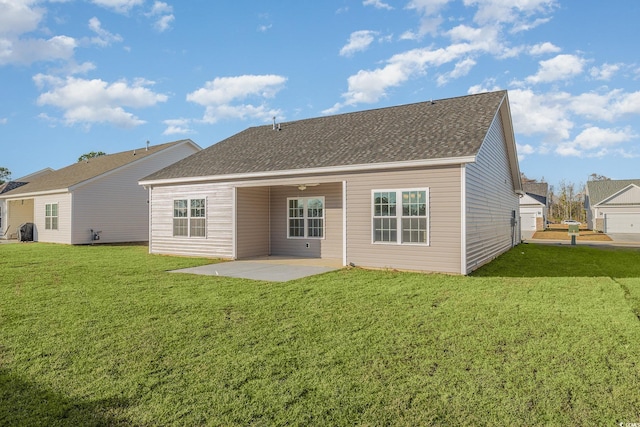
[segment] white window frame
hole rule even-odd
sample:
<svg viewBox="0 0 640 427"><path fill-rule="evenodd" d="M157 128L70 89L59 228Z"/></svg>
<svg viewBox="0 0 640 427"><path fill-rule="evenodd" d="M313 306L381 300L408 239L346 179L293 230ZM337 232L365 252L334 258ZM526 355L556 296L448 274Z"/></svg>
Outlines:
<svg viewBox="0 0 640 427"><path fill-rule="evenodd" d="M375 189L371 191L371 240L372 244L393 245L426 246L430 246L430 200L429 187L423 187L421 188L385 189ZM425 242L415 242L403 241L403 220L410 219L425 219ZM403 193L416 193L419 192L425 192L425 215L403 215ZM381 215L376 215L375 202L375 197L377 193L394 193L395 197L395 214ZM396 225L395 230L396 239L388 241L376 240L376 219L395 219Z"/></svg>
<svg viewBox="0 0 640 427"><path fill-rule="evenodd" d="M326 233L326 207L325 196L307 196L303 197L291 197L287 198L287 219L286 226L288 239L312 239L321 240L325 239ZM319 217L309 216L308 207L308 202L311 200L320 200L322 204L322 216ZM303 217L294 217L290 216L290 200L302 200L303 212ZM309 221L320 220L322 224L321 228L322 232L322 236L309 236ZM304 232L304 235L300 236L292 236L290 222L292 220L302 220Z"/></svg>
<svg viewBox="0 0 640 427"><path fill-rule="evenodd" d="M59 202L54 202L52 203L45 203L45 230L59 230ZM55 215L53 215L53 208L55 205ZM49 216L47 213L47 209L49 209ZM55 224L53 223L55 218Z"/></svg>
<svg viewBox="0 0 640 427"><path fill-rule="evenodd" d="M186 238L203 239L207 238L207 217L208 205L206 197L191 197L189 198L179 198L173 199L171 208L172 210L172 237L177 238ZM176 203L181 201L186 201L186 216L175 216L176 208ZM179 219L182 220L186 220L186 234L176 234L176 225L175 221ZM193 221L202 220L204 224L203 227L203 231L202 235L193 233L195 226ZM203 208L204 212L203 216L193 216L194 209L199 210ZM198 201L203 201L204 206L192 206L192 203Z"/></svg>

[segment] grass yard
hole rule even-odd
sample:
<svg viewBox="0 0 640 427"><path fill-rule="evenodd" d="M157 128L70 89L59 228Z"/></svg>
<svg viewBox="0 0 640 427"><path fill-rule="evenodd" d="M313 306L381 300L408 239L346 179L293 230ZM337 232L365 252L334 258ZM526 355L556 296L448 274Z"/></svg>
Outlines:
<svg viewBox="0 0 640 427"><path fill-rule="evenodd" d="M82 426L101 425L410 425L615 425L640 422L640 251L629 249L603 249L580 246L520 245L469 277L348 269L286 283L270 283L228 278L167 274L167 270L198 265L207 260L147 255L145 246L71 246L40 244L0 245L0 425Z"/></svg>

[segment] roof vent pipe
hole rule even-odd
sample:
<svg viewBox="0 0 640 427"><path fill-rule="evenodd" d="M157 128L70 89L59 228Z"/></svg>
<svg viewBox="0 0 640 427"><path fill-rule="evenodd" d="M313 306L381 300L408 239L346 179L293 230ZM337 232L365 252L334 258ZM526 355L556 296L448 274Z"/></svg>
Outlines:
<svg viewBox="0 0 640 427"><path fill-rule="evenodd" d="M149 149L150 142L147 140L146 143L146 151L150 150Z"/></svg>
<svg viewBox="0 0 640 427"><path fill-rule="evenodd" d="M277 117L273 116L273 130L276 130L276 118Z"/></svg>

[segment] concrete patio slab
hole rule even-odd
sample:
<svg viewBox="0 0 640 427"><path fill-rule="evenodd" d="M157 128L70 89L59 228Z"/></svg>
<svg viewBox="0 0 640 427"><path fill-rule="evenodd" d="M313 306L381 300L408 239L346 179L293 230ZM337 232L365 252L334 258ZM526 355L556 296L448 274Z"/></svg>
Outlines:
<svg viewBox="0 0 640 427"><path fill-rule="evenodd" d="M343 267L334 260L328 260L301 258L287 258L279 257L273 258L272 257L256 259L224 262L202 266L170 271L173 273L182 273L240 278L264 281L280 282L284 282L337 270Z"/></svg>

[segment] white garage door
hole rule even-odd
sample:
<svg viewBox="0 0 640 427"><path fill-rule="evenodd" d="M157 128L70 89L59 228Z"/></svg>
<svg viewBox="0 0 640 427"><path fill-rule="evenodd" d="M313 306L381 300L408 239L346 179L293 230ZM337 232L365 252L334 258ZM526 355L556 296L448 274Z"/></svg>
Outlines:
<svg viewBox="0 0 640 427"><path fill-rule="evenodd" d="M640 233L640 213L619 213L615 214L605 214L605 233Z"/></svg>
<svg viewBox="0 0 640 427"><path fill-rule="evenodd" d="M534 213L528 213L524 212L526 213L521 213L521 230L524 231L536 231L536 214Z"/></svg>

